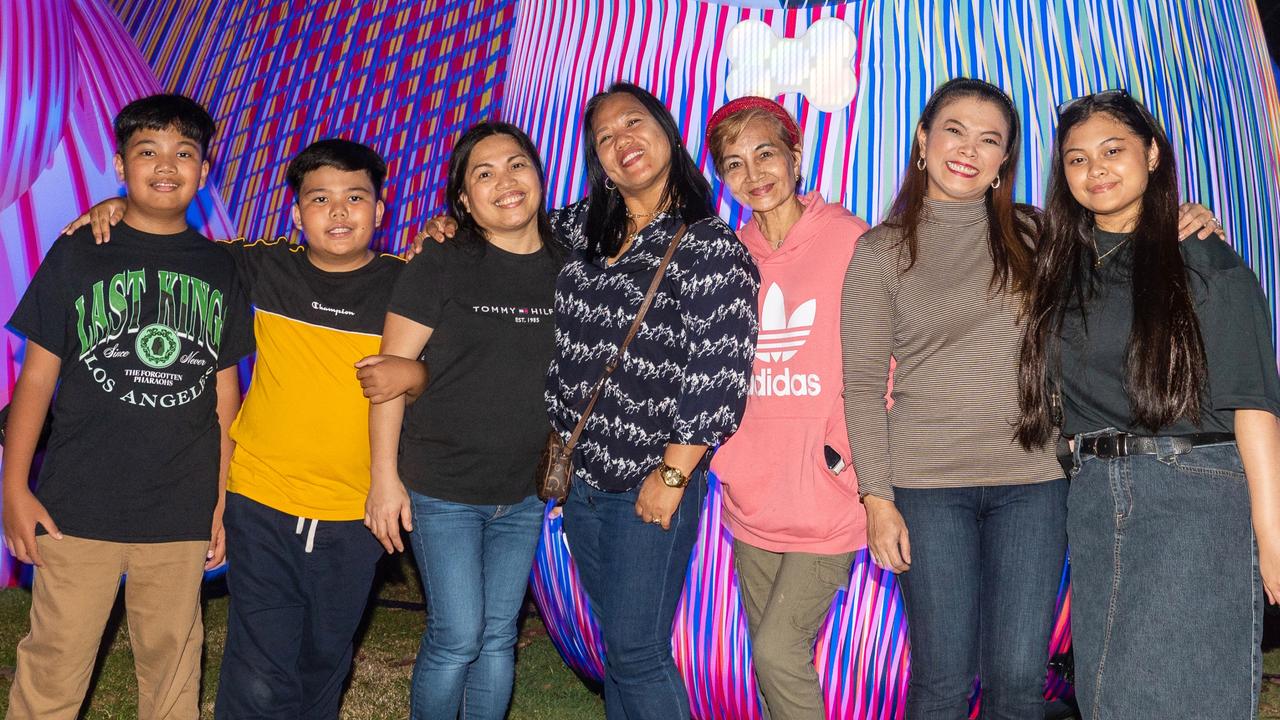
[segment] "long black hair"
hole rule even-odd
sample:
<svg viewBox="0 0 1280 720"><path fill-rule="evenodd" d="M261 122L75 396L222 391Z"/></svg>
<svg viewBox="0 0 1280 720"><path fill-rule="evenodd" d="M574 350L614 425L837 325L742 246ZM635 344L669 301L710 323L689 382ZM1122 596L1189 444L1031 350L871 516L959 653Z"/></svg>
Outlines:
<svg viewBox="0 0 1280 720"><path fill-rule="evenodd" d="M448 161L445 193L448 212L457 221L459 229L466 231L455 236L457 241L482 255L487 246L487 232L479 226L461 199L465 191L465 182L470 155L478 143L490 137L504 135L511 137L530 160L537 175L541 197L537 213L537 229L544 246L555 257L563 256L563 247L555 240L546 208L545 173L539 153L528 135L515 125L500 121L482 121L468 128L457 141Z"/></svg>
<svg viewBox="0 0 1280 720"><path fill-rule="evenodd" d="M940 111L955 100L974 98L991 103L1000 109L1009 128L1005 149L1007 154L999 170L999 187L985 192L989 222L989 247L994 266L991 288L1023 293L1031 282L1033 271L1033 251L1028 242L1038 234L1038 212L1032 206L1014 203L1013 196L1021 145L1019 115L1008 95L998 87L982 80L960 77L948 81L936 89L925 105L911 139L911 152L902 184L890 208L885 224L902 230L900 245L906 258L902 271L906 272L915 264L918 254L918 231L928 187L927 169L920 169L922 155L918 136L918 130L930 131Z"/></svg>
<svg viewBox="0 0 1280 720"><path fill-rule="evenodd" d="M1174 152L1161 126L1142 104L1123 93L1107 93L1074 102L1059 118L1046 205L1046 224L1036 263L1036 275L1028 305L1019 372L1019 398L1021 413L1016 436L1025 448L1044 444L1051 436L1054 419L1049 384L1058 364L1057 342L1066 314L1083 307L1096 279L1091 264L1095 216L1075 199L1066 180L1063 153L1069 131L1097 114L1104 114L1129 128L1147 148L1156 147L1157 163L1149 176L1131 243L1133 256L1131 265L1132 325L1125 353L1125 382L1134 423L1154 432L1184 417L1198 424L1201 394L1206 382L1205 354L1177 236L1178 184Z"/></svg>
<svg viewBox="0 0 1280 720"><path fill-rule="evenodd" d="M660 206L681 217L686 226L715 214L710 185L684 147L679 130L669 110L650 92L631 83L617 82L590 99L585 110L582 131L588 175L588 208L584 227L588 253L594 256L612 257L620 251L627 238L628 220L624 201L618 189L606 187L607 175L602 166L595 145L593 128L595 116L603 102L611 95L625 93L636 99L659 125L670 146L671 162Z"/></svg>

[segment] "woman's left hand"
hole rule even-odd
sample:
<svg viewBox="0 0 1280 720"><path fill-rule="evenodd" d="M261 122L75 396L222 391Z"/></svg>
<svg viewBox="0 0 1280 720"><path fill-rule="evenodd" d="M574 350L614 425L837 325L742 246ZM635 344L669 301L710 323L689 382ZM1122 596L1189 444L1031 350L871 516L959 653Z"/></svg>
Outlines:
<svg viewBox="0 0 1280 720"><path fill-rule="evenodd" d="M655 468L643 481L635 506L636 514L642 521L661 525L663 530L669 530L671 518L678 508L684 493L684 488L673 488L666 485Z"/></svg>
<svg viewBox="0 0 1280 720"><path fill-rule="evenodd" d="M1266 533L1260 533L1257 538L1258 542L1259 566L1264 591L1268 600L1272 604L1280 604L1280 537L1268 537Z"/></svg>
<svg viewBox="0 0 1280 720"><path fill-rule="evenodd" d="M1178 222L1178 238L1186 238L1194 234L1200 239L1205 239L1217 232L1225 241L1227 237L1227 232L1217 217L1206 207L1197 203L1185 203L1179 207Z"/></svg>

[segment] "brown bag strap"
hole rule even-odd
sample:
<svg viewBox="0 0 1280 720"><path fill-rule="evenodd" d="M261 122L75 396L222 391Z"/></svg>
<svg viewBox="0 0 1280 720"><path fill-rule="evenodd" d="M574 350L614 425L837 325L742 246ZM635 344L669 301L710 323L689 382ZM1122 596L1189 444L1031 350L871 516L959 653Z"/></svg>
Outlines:
<svg viewBox="0 0 1280 720"><path fill-rule="evenodd" d="M687 226L682 225L669 245L659 265L627 334L616 352L606 362L604 370L593 390L590 400L562 451L565 456L571 455L590 415L608 378L621 362L627 348L637 334L642 322L648 311L678 245L687 232Z"/></svg>

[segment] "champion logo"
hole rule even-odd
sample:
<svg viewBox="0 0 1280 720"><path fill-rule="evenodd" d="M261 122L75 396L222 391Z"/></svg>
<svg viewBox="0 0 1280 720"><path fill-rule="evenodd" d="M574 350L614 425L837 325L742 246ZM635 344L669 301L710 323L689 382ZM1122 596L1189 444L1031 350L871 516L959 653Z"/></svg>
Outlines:
<svg viewBox="0 0 1280 720"><path fill-rule="evenodd" d="M793 357L804 344L811 331L816 315L816 299L807 300L798 306L788 317L782 289L775 283L770 285L765 297L760 319L760 329L756 351L756 358L763 362L787 361Z"/></svg>

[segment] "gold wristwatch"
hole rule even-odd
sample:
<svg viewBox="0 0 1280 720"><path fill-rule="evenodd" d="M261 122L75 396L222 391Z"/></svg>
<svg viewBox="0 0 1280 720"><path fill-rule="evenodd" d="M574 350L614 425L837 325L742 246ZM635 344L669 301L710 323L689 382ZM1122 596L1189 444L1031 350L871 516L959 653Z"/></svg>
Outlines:
<svg viewBox="0 0 1280 720"><path fill-rule="evenodd" d="M688 484L689 478L680 470L668 465L664 461L659 464L658 471L660 476L665 485L672 488L683 488Z"/></svg>

